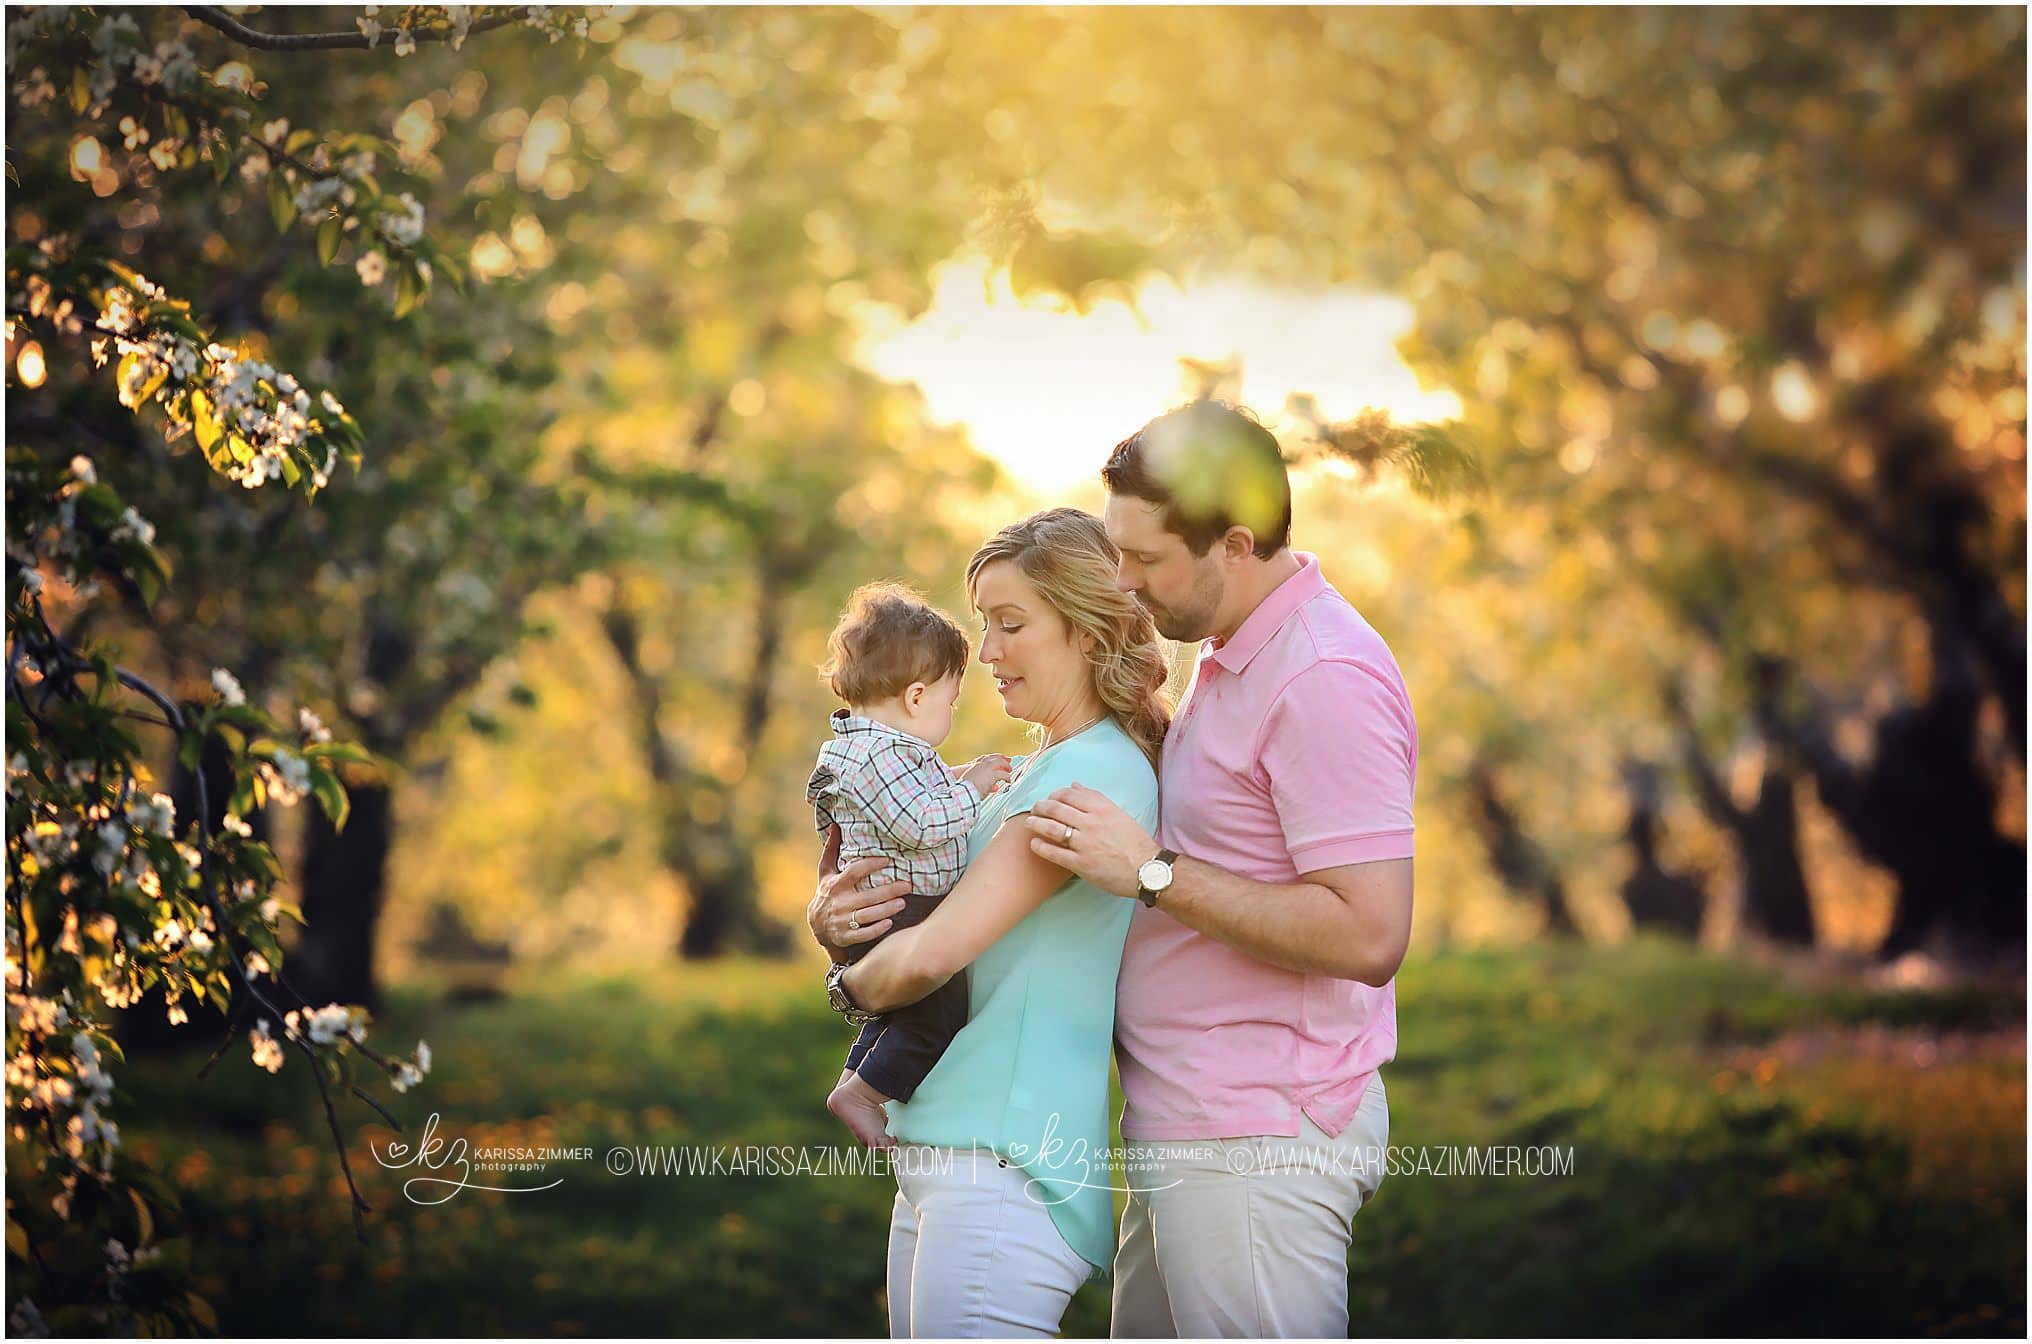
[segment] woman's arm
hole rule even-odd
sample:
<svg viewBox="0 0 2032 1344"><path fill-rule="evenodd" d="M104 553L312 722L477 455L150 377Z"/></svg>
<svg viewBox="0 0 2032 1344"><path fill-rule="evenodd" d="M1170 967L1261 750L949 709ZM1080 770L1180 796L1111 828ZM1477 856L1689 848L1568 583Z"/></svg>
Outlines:
<svg viewBox="0 0 2032 1344"><path fill-rule="evenodd" d="M893 932L843 973L842 983L853 1001L869 1012L886 1012L920 1000L950 979L1071 879L1066 870L1031 852L1027 828L1014 816L1008 818L959 883L920 925Z"/></svg>

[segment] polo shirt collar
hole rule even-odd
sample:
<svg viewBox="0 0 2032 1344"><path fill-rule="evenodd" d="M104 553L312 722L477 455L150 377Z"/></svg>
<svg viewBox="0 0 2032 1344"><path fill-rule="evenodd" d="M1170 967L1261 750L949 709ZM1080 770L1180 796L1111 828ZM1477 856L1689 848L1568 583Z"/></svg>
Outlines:
<svg viewBox="0 0 2032 1344"><path fill-rule="evenodd" d="M1315 554L1295 551L1301 567L1266 596L1244 621L1231 638L1218 644L1207 641L1208 656L1224 670L1239 675L1254 657L1302 604L1325 591L1326 585Z"/></svg>

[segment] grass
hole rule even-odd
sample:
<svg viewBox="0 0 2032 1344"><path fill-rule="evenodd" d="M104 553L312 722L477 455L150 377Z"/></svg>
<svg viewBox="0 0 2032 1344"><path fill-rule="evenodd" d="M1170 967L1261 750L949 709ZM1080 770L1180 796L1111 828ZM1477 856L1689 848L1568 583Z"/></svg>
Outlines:
<svg viewBox="0 0 2032 1344"><path fill-rule="evenodd" d="M1399 977L1401 1051L1389 1070L1393 1146L1554 1145L1574 1154L1564 1177L1391 1175L1357 1219L1350 1274L1357 1334L2023 1334L2025 1327L2025 1074L2022 995L1980 991L1888 993L1783 983L1768 970L1646 941L1615 949L1539 946L1415 959ZM436 1111L447 1143L592 1147L593 1159L473 1181L559 1187L516 1194L467 1189L431 1207L404 1200L401 1171L379 1167L367 1146L394 1138L383 1124L358 1123L349 1152L370 1202L369 1245L355 1242L327 1132L300 1059L271 1079L237 1050L202 1086L189 1079L200 1056L136 1064L127 1135L175 1176L223 1333L243 1335L886 1335L882 1254L894 1183L887 1175L743 1174L616 1177L601 1162L609 1145L835 1145L847 1140L821 1106L848 1038L822 1007L811 968L734 963L633 977L551 979L497 1002L455 1008L422 989L394 992L376 1031L392 1045L427 1036L437 1061L431 1080L393 1106L414 1133ZM1072 1303L1066 1334L1106 1335L1106 1287L1091 1284Z"/></svg>

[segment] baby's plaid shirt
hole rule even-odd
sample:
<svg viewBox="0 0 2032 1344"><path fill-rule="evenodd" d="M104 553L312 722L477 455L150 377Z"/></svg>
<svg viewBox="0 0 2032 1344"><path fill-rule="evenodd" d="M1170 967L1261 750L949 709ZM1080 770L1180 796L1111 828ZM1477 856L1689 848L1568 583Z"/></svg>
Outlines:
<svg viewBox="0 0 2032 1344"><path fill-rule="evenodd" d="M891 859L891 874L876 874L873 881L903 879L916 896L942 896L956 886L967 865L967 834L980 813L981 797L971 785L957 777L932 745L915 736L841 708L830 716L834 739L822 747L806 790L820 835L837 822L842 832L840 865L877 854Z"/></svg>

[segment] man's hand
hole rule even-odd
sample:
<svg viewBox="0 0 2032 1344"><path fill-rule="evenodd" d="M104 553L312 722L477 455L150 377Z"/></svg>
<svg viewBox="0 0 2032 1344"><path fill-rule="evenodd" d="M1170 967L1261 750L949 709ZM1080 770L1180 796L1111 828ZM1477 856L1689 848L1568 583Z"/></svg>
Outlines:
<svg viewBox="0 0 2032 1344"><path fill-rule="evenodd" d="M907 882L893 881L862 890L860 884L888 862L878 855L858 860L842 868L837 866L842 834L836 825L830 829L819 867L820 878L816 892L807 909L807 923L814 937L836 963L845 961L844 948L878 939L889 931L895 914L906 906L902 897L909 889Z"/></svg>
<svg viewBox="0 0 2032 1344"><path fill-rule="evenodd" d="M1007 782L1011 771L1011 757L1001 754L984 754L955 771L958 777L972 785L979 794L984 798Z"/></svg>
<svg viewBox="0 0 2032 1344"><path fill-rule="evenodd" d="M1026 822L1031 830L1031 851L1118 897L1134 898L1138 890L1137 869L1159 852L1158 843L1144 828L1106 796L1081 784L1056 791L1033 807Z"/></svg>

